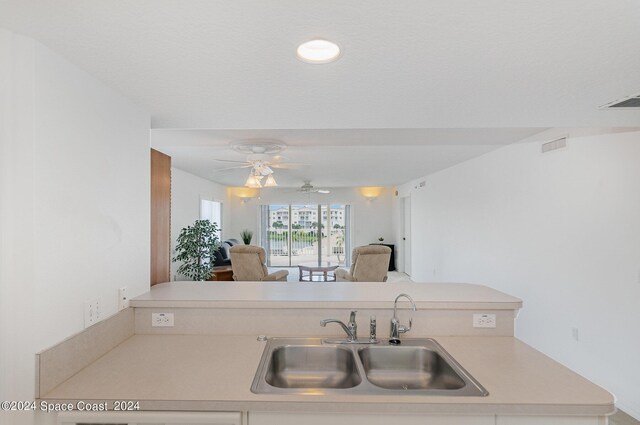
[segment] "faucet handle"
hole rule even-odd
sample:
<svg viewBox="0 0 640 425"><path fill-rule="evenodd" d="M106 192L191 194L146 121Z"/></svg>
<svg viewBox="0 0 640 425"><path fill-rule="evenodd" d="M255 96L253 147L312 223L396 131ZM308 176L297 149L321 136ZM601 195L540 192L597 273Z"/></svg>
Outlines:
<svg viewBox="0 0 640 425"><path fill-rule="evenodd" d="M355 322L355 321L357 310L353 310L352 312L351 310L350 317L349 321L351 322Z"/></svg>
<svg viewBox="0 0 640 425"><path fill-rule="evenodd" d="M400 333L405 333L411 330L412 324L412 318L410 318L409 321L409 326L399 325L398 328L399 328L398 331Z"/></svg>

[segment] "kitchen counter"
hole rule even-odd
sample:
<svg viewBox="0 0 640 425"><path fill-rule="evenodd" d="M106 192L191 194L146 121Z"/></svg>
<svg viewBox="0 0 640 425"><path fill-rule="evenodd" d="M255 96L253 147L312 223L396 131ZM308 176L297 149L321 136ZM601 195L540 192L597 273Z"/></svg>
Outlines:
<svg viewBox="0 0 640 425"><path fill-rule="evenodd" d="M397 295L403 292L411 295L419 309L491 309L516 310L522 308L522 300L482 285L461 283L408 283L340 282L324 283L312 282L306 283L298 282L173 282L156 285L150 291L131 300L131 307L176 308L234 308L251 309L268 308L272 309L287 308L297 308L331 309L341 306L356 309L388 309Z"/></svg>
<svg viewBox="0 0 640 425"><path fill-rule="evenodd" d="M455 359L490 392L488 397L464 397L388 395L280 395L252 394L250 388L265 345L252 336L179 335L133 335L100 358L40 398L55 402L73 400L95 401L140 400L141 410L224 411L267 411L310 412L411 413L572 415L606 415L615 411L614 396L513 337L439 337L435 338Z"/></svg>

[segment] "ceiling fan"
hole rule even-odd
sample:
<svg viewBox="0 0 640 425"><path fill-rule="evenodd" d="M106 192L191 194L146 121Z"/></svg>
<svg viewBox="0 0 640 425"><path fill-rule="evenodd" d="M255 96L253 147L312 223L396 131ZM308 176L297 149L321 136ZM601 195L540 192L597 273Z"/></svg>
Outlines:
<svg viewBox="0 0 640 425"><path fill-rule="evenodd" d="M273 169L292 169L299 168L307 164L290 163L280 162L285 158L277 154L286 148L286 144L276 140L260 139L251 140L232 143L231 147L234 151L247 154L246 161L219 159L214 159L214 161L238 164L233 166L223 168L215 169L214 172L221 172L234 169L251 168L250 173L244 186L255 188L266 187L275 187L277 184L273 176ZM264 184L260 181L266 177Z"/></svg>
<svg viewBox="0 0 640 425"><path fill-rule="evenodd" d="M238 165L215 169L216 172L242 168L255 168L256 165L268 166L269 168L282 169L290 169L299 168L307 164L279 162L286 158L278 155L274 156L266 154L259 154L248 154L245 161L237 160L215 159L212 160L219 162L224 162L238 164Z"/></svg>
<svg viewBox="0 0 640 425"><path fill-rule="evenodd" d="M329 194L331 190L316 188L312 185L311 185L310 181L304 181L304 183L297 191L305 193L310 193Z"/></svg>

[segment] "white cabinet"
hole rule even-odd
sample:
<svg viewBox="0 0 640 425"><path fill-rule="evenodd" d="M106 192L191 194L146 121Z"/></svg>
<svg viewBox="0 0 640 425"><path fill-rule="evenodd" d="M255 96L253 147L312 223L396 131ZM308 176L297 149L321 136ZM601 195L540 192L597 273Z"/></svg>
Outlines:
<svg viewBox="0 0 640 425"><path fill-rule="evenodd" d="M249 411L248 416L248 425L373 425L495 425L495 416L435 415L405 414L378 414L344 413L295 413L273 412L257 412Z"/></svg>
<svg viewBox="0 0 640 425"><path fill-rule="evenodd" d="M512 415L454 415L402 414L326 413L260 412L249 411L247 415L247 422L243 423L242 412L105 412L101 413L81 412L59 413L55 425L90 425L95 424L106 425L391 425L558 425L607 425L608 421L606 417L573 416L534 416Z"/></svg>
<svg viewBox="0 0 640 425"><path fill-rule="evenodd" d="M298 413L276 412L250 412L248 414L248 425L382 425L528 425L607 425L607 417L571 416L527 416L505 415L445 415L413 414L367 414L345 413Z"/></svg>
<svg viewBox="0 0 640 425"><path fill-rule="evenodd" d="M97 424L104 425L242 425L242 414L239 412L106 412L102 413L82 412L73 412L69 413L58 413L57 425L76 425L80 424L85 425Z"/></svg>
<svg viewBox="0 0 640 425"><path fill-rule="evenodd" d="M498 415L496 418L496 425L606 425L609 420L605 417L566 416L525 416L503 415Z"/></svg>

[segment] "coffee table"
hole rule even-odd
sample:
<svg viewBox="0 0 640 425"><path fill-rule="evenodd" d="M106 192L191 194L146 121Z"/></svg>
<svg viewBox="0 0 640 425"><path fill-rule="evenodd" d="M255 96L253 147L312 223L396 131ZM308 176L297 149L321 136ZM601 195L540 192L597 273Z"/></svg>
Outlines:
<svg viewBox="0 0 640 425"><path fill-rule="evenodd" d="M310 262L306 263L302 263L298 264L299 272L299 281L314 282L323 282L336 281L335 273L328 274L339 267L338 264L330 262Z"/></svg>
<svg viewBox="0 0 640 425"><path fill-rule="evenodd" d="M217 281L233 281L233 271L232 266L220 266L212 268L214 276L208 280Z"/></svg>

